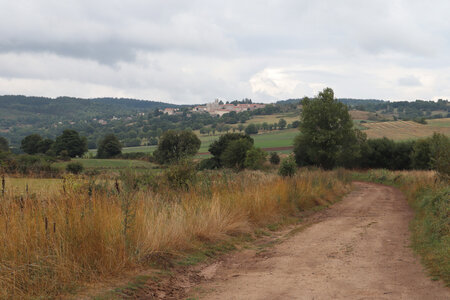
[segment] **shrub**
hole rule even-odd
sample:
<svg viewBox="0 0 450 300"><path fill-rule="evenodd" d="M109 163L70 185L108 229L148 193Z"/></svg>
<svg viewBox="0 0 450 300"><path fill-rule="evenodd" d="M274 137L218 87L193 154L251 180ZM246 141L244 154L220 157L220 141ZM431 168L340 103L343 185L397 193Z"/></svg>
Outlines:
<svg viewBox="0 0 450 300"><path fill-rule="evenodd" d="M201 170L211 170L220 168L220 164L219 164L218 160L213 157L214 158L205 159L201 160L199 164L198 165L198 169Z"/></svg>
<svg viewBox="0 0 450 300"><path fill-rule="evenodd" d="M279 170L279 175L284 176L282 177L287 177L287 176L291 177L296 174L297 168L297 166L294 157L290 156L288 158L284 159L281 163Z"/></svg>
<svg viewBox="0 0 450 300"><path fill-rule="evenodd" d="M66 171L71 173L74 174L78 174L82 172L84 168L82 164L79 162L72 162L66 165Z"/></svg>
<svg viewBox="0 0 450 300"><path fill-rule="evenodd" d="M191 160L185 160L173 165L165 171L163 175L167 181L170 187L177 189L182 189L187 190L195 181L197 173L197 166Z"/></svg>
<svg viewBox="0 0 450 300"><path fill-rule="evenodd" d="M269 159L271 164L274 165L278 165L280 163L280 159L279 155L275 152L272 152L270 155L270 159Z"/></svg>
<svg viewBox="0 0 450 300"><path fill-rule="evenodd" d="M246 168L254 169L255 170L260 169L263 167L264 163L266 160L267 153L263 150L260 148L253 148L247 151L245 160L244 164Z"/></svg>
<svg viewBox="0 0 450 300"><path fill-rule="evenodd" d="M222 154L220 158L221 162L225 167L232 168L239 170L243 169L245 166L245 161L247 153L253 147L253 143L247 139L243 138L242 139L231 141Z"/></svg>

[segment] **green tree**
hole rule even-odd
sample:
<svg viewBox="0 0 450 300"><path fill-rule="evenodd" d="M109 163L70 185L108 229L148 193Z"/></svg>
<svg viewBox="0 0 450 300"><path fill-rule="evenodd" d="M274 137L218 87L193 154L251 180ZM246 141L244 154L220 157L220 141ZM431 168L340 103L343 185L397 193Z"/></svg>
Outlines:
<svg viewBox="0 0 450 300"><path fill-rule="evenodd" d="M100 158L109 158L113 157L122 153L122 146L120 142L114 134L108 134L100 141L99 146L97 153L97 157Z"/></svg>
<svg viewBox="0 0 450 300"><path fill-rule="evenodd" d="M43 139L39 142L37 146L38 150L38 153L47 153L51 148L54 143L55 142L51 139L50 139L46 138L48 139Z"/></svg>
<svg viewBox="0 0 450 300"><path fill-rule="evenodd" d="M153 153L158 162L162 163L172 163L180 161L181 159L193 156L197 153L200 147L201 143L200 139L192 131L182 130L184 131L172 130L165 131L160 138L157 150Z"/></svg>
<svg viewBox="0 0 450 300"><path fill-rule="evenodd" d="M285 119L280 119L278 123L278 127L281 131L282 130L286 127L287 123Z"/></svg>
<svg viewBox="0 0 450 300"><path fill-rule="evenodd" d="M0 152L9 152L9 144L7 139L3 137L0 136Z"/></svg>
<svg viewBox="0 0 450 300"><path fill-rule="evenodd" d="M240 170L245 167L245 161L247 156L247 152L252 149L253 143L249 140L245 138L240 139L231 141L225 149L221 155L220 160L224 167L233 168Z"/></svg>
<svg viewBox="0 0 450 300"><path fill-rule="evenodd" d="M270 163L274 165L278 165L280 162L280 158L277 152L271 152L270 157Z"/></svg>
<svg viewBox="0 0 450 300"><path fill-rule="evenodd" d="M244 163L245 168L255 169L254 170L262 169L265 161L266 161L267 154L263 149L259 148L252 147L251 149L247 151L246 156Z"/></svg>
<svg viewBox="0 0 450 300"><path fill-rule="evenodd" d="M38 146L41 141L42 141L42 137L38 134L33 134L26 136L21 142L21 149L26 153L32 155L38 153Z"/></svg>
<svg viewBox="0 0 450 300"><path fill-rule="evenodd" d="M413 150L411 154L412 168L415 169L422 169L426 170L431 168L431 152L429 139L420 139L415 142L415 143L413 147Z"/></svg>
<svg viewBox="0 0 450 300"><path fill-rule="evenodd" d="M53 146L54 152L55 150L56 155L60 155L62 151L67 151L67 155L70 157L74 157L78 156L81 157L88 150L87 145L87 141L85 137L81 137L77 131L69 129L65 129L61 135L57 137Z"/></svg>
<svg viewBox="0 0 450 300"><path fill-rule="evenodd" d="M437 171L441 178L447 181L450 181L450 138L442 134L434 133L430 140L431 164L433 168Z"/></svg>
<svg viewBox="0 0 450 300"><path fill-rule="evenodd" d="M258 130L255 124L251 123L253 124L249 124L245 129L245 133L249 135L252 134L257 134L258 132Z"/></svg>
<svg viewBox="0 0 450 300"><path fill-rule="evenodd" d="M352 120L345 105L334 98L334 91L330 88L325 88L316 98L312 99L305 98L302 103L303 107L300 126L301 134L296 138L294 150L296 160L298 165L314 164L325 169L331 169L337 164L342 152L348 147L352 146L357 142Z"/></svg>
<svg viewBox="0 0 450 300"><path fill-rule="evenodd" d="M220 167L224 165L222 161L222 155L226 149L227 149L231 142L242 139L247 139L252 146L254 142L253 140L249 135L238 133L228 133L223 135L219 137L219 139L211 144L208 150L213 156L212 160L213 159L215 162L216 167ZM245 159L245 153L242 159L242 165Z"/></svg>

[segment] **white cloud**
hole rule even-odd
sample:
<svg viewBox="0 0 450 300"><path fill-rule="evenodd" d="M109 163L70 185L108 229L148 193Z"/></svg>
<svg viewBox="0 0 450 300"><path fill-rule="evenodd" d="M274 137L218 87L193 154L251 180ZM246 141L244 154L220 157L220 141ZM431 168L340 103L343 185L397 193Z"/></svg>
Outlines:
<svg viewBox="0 0 450 300"><path fill-rule="evenodd" d="M431 4L417 0L397 0L363 1L353 0L333 1L291 0L239 1L233 0L222 2L201 0L185 1L170 0L148 1L143 0L55 1L0 0L0 94L20 94L54 96L66 95L84 97L121 96L182 103L197 103L209 101L215 98L236 99L247 97L262 101L272 101L278 99L311 96L326 86L332 87L338 97L380 98L402 100L449 98L448 80L450 23L446 15L450 5L449 1L435 1Z"/></svg>

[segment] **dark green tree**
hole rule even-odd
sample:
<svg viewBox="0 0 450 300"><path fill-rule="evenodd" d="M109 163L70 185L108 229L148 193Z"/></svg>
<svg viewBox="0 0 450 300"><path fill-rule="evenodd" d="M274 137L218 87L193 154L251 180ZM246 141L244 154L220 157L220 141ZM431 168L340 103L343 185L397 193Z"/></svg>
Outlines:
<svg viewBox="0 0 450 300"><path fill-rule="evenodd" d="M50 139L46 138L48 139L43 139L39 142L37 146L38 150L38 153L47 153L51 148L54 143L55 142L51 139Z"/></svg>
<svg viewBox="0 0 450 300"><path fill-rule="evenodd" d="M38 134L33 134L26 136L21 142L21 148L25 153L30 154L35 154L39 152L38 146L41 141L42 141L42 137Z"/></svg>
<svg viewBox="0 0 450 300"><path fill-rule="evenodd" d="M100 141L99 146L97 153L97 157L100 158L109 158L113 157L122 153L122 146L120 142L114 134L108 134Z"/></svg>
<svg viewBox="0 0 450 300"><path fill-rule="evenodd" d="M218 167L224 166L222 159L222 155L226 149L227 149L231 142L242 139L247 139L252 146L254 142L253 140L250 136L246 134L236 133L228 133L223 135L219 137L219 139L211 144L209 148L209 152L213 155L212 161L213 159L215 161L215 165ZM242 164L244 163L245 157L245 153L242 159Z"/></svg>
<svg viewBox="0 0 450 300"><path fill-rule="evenodd" d="M87 141L85 137L81 137L76 130L65 129L61 135L57 137L53 146L54 151L56 155L60 155L62 151L67 151L68 156L71 157L82 156L88 150L87 145Z"/></svg>
<svg viewBox="0 0 450 300"><path fill-rule="evenodd" d="M248 151L252 149L253 143L249 140L245 138L240 139L231 141L227 146L221 155L220 160L224 167L233 168L240 170L245 167L245 162L247 155Z"/></svg>
<svg viewBox="0 0 450 300"><path fill-rule="evenodd" d="M334 98L334 91L330 88L326 88L313 99L305 98L302 103L303 107L300 126L301 134L296 138L294 150L296 160L298 165L303 165L312 164L326 169L330 169L336 166L342 151L356 143L356 136L351 118L345 105Z"/></svg>
<svg viewBox="0 0 450 300"><path fill-rule="evenodd" d="M180 161L181 159L193 156L197 153L200 147L201 143L200 139L192 131L182 130L184 131L174 130L169 130L164 132L160 138L157 149L154 153L155 157L159 163L174 163Z"/></svg>
<svg viewBox="0 0 450 300"><path fill-rule="evenodd" d="M287 123L285 119L280 119L278 123L278 127L281 131L282 130L286 127Z"/></svg>
<svg viewBox="0 0 450 300"><path fill-rule="evenodd" d="M415 143L413 147L413 150L411 154L412 168L415 169L422 169L427 170L431 168L431 154L430 143L429 139L420 139L415 142Z"/></svg>
<svg viewBox="0 0 450 300"><path fill-rule="evenodd" d="M280 158L277 152L271 152L270 157L270 163L274 165L278 165L280 162Z"/></svg>
<svg viewBox="0 0 450 300"><path fill-rule="evenodd" d="M245 129L245 133L249 135L252 134L257 134L258 132L258 130L255 124L252 123L248 125Z"/></svg>
<svg viewBox="0 0 450 300"><path fill-rule="evenodd" d="M9 152L9 144L7 139L3 137L0 136L0 152Z"/></svg>

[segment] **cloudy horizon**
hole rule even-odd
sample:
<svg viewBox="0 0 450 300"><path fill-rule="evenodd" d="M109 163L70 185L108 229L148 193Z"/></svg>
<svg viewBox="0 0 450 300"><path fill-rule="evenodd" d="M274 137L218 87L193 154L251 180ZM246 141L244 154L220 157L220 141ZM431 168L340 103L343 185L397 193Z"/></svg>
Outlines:
<svg viewBox="0 0 450 300"><path fill-rule="evenodd" d="M135 98L181 104L205 103L217 98L227 100L249 98L259 102L270 102L283 99L312 96L325 87L333 88L337 98L352 98L398 100L433 100L450 98L450 21L446 15L450 8L448 1L360 1L353 0L335 1L306 1L284 0L218 2L201 0L185 1L164 0L98 1L58 1L48 0L32 1L16 0L12 2L1 0L0 17L0 94L15 94L52 97L65 96L88 98L102 97Z"/></svg>

